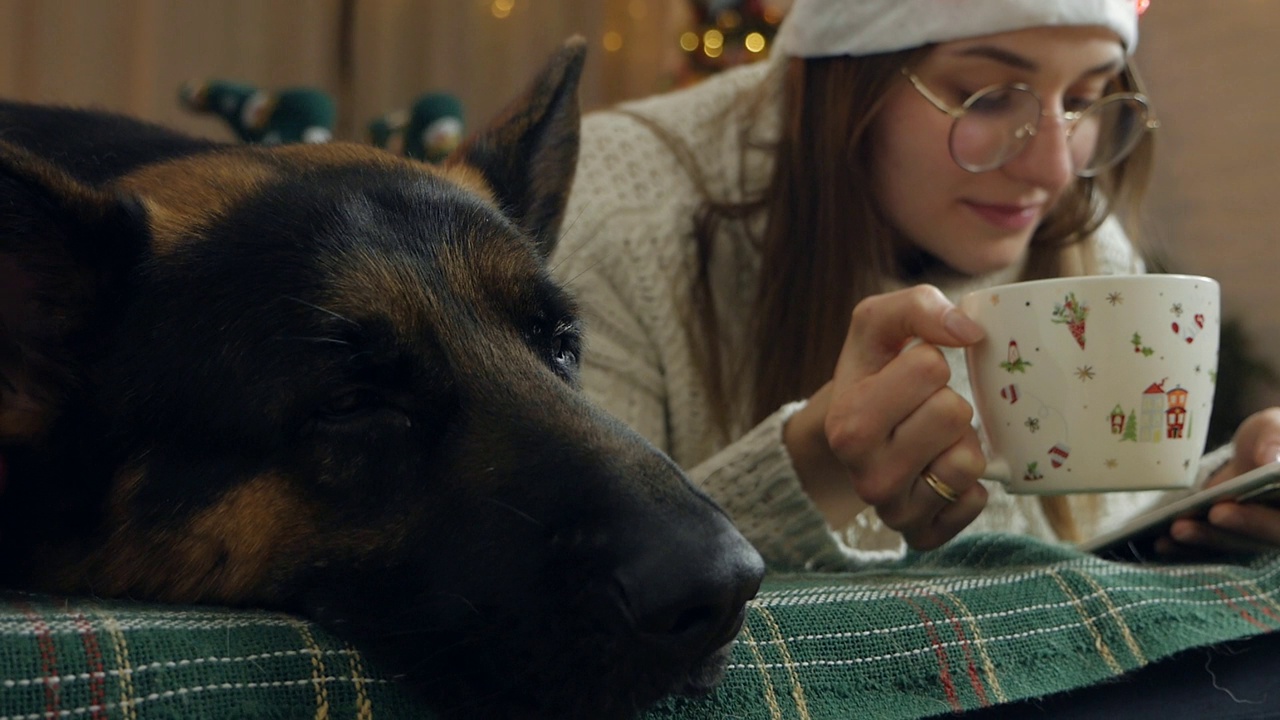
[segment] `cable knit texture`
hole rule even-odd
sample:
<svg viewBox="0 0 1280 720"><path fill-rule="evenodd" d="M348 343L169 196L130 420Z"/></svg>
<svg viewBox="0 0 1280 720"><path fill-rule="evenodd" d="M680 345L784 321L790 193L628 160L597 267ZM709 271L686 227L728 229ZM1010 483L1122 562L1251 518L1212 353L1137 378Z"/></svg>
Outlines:
<svg viewBox="0 0 1280 720"><path fill-rule="evenodd" d="M716 199L736 200L767 185L772 164L767 148L779 131L780 65L764 62L724 72L692 88L629 103L584 118L580 159L562 236L551 266L579 300L587 329L582 381L589 396L673 457L702 489L717 501L775 569L838 569L899 555L905 548L900 534L884 526L871 509L861 514L847 531L834 534L802 489L782 441L782 425L803 403L787 404L754 428L739 428L727 445L711 431L713 414L700 382L683 322L690 311L690 279L695 263L692 218L704 198L699 183ZM726 221L717 232L712 290L732 344L746 328L760 266L759 254L742 225ZM987 483L991 495L987 508L965 532L1002 531L1055 539L1036 498L1006 494L998 483ZM1100 532L1168 498L1168 493L1116 493L1102 495L1096 513L1076 514L1086 536ZM1115 220L1108 220L1093 239L1100 274L1142 272L1142 264ZM953 300L968 291L1015 280L1021 268L1014 268L961 282L940 279L936 284ZM952 388L968 399L972 396L961 350L943 349L953 373ZM656 123L686 148L693 172L651 127ZM1219 452L1202 466L1216 468L1226 457Z"/></svg>

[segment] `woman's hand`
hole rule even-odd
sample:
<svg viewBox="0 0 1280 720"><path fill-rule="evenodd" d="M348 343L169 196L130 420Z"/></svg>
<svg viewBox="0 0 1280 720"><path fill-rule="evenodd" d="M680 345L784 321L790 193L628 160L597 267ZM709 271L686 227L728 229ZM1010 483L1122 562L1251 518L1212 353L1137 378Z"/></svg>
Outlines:
<svg viewBox="0 0 1280 720"><path fill-rule="evenodd" d="M1203 556L1209 554L1256 552L1280 547L1280 507L1258 503L1241 503L1225 500L1214 504L1205 519L1183 518L1172 522L1168 535L1159 539L1155 547L1159 554L1171 556ZM1208 481L1207 485L1217 484L1262 465L1280 460L1280 408L1270 408L1250 416L1238 428L1233 440L1234 457Z"/></svg>
<svg viewBox="0 0 1280 720"><path fill-rule="evenodd" d="M855 308L834 376L787 424L783 437L804 486L833 527L843 527L867 504L874 506L885 525L901 532L912 547L926 550L942 545L974 520L986 504L986 491L977 481L986 467L978 438L971 424L973 410L967 401L948 387L950 368L936 345L963 347L983 338L982 330L932 286L919 286L865 299ZM922 477L926 472L946 487L938 491ZM943 497L947 487L955 494L953 501Z"/></svg>

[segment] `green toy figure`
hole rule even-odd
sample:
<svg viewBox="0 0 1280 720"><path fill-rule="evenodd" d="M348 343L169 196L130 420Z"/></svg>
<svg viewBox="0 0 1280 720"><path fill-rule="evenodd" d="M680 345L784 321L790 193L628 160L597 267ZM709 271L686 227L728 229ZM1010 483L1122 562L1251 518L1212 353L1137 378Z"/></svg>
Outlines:
<svg viewBox="0 0 1280 720"><path fill-rule="evenodd" d="M180 90L180 99L183 105L194 112L217 115L225 121L243 142L262 144L319 143L331 141L336 118L335 104L327 93L319 89L303 87L266 91L247 84L221 80L187 82Z"/></svg>
<svg viewBox="0 0 1280 720"><path fill-rule="evenodd" d="M420 97L409 109L392 112L375 119L368 126L370 144L413 158L431 163L440 163L462 142L464 130L463 110L461 102L454 96L444 93L429 93ZM400 145L393 145L398 140Z"/></svg>

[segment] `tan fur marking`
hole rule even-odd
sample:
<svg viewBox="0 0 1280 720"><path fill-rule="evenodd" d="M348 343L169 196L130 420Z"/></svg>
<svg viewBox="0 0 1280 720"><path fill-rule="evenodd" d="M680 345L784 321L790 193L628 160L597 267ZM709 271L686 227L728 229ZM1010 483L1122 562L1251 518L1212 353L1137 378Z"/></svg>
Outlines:
<svg viewBox="0 0 1280 720"><path fill-rule="evenodd" d="M266 152L274 157L305 167L318 168L356 166L360 165L389 167L411 165L429 171L434 169L430 166L405 159L371 146L347 142L334 142L321 144L299 144L285 145L269 148Z"/></svg>
<svg viewBox="0 0 1280 720"><path fill-rule="evenodd" d="M247 153L230 153L186 158L144 167L117 182L119 190L139 196L148 210L153 234L153 249L159 255L167 254L184 242L199 236L200 228L214 221L241 200L254 194L276 174L273 168Z"/></svg>
<svg viewBox="0 0 1280 720"><path fill-rule="evenodd" d="M478 237L434 245L435 261L431 264L447 289L441 292L449 299L437 298L413 270L415 264L398 262L395 258L358 250L346 255L334 269L326 309L353 319L380 317L390 322L400 337L409 338L417 337L425 326L439 331L460 326L447 319L463 307L474 313L490 304L495 293L506 292L516 293L530 275L534 261L532 256L520 252L515 246L499 251L494 247L478 253L471 245L486 242Z"/></svg>
<svg viewBox="0 0 1280 720"><path fill-rule="evenodd" d="M439 172L432 166L401 158L369 146L340 142L319 145L299 144L268 148L248 147L232 151L193 156L144 167L116 182L120 190L141 197L149 213L154 236L153 247L157 255L167 254L184 242L199 237L201 228L215 221L238 202L261 191L265 184L286 172L281 165L303 170L353 166L390 167L407 165L426 173ZM458 173L460 183L491 200L492 196L474 171Z"/></svg>
<svg viewBox="0 0 1280 720"><path fill-rule="evenodd" d="M12 441L19 440L29 441L41 435L48 426L52 412L50 408L22 389L21 378L11 378L17 388L16 392L5 388L0 388L0 440Z"/></svg>
<svg viewBox="0 0 1280 720"><path fill-rule="evenodd" d="M424 313L432 302L420 279L405 266L393 263L386 257L359 248L344 257L344 261L332 279L332 299L328 309L347 317L367 317L374 313L387 318L401 337L414 337L428 316Z"/></svg>
<svg viewBox="0 0 1280 720"><path fill-rule="evenodd" d="M215 504L199 513L179 530L144 528L126 512L129 497L144 481L144 471L134 469L119 475L111 503L115 528L109 539L80 569L89 573L94 591L110 595L126 594L175 602L260 602L276 600L271 589L272 573L281 556L300 562L308 555L308 540L314 533L307 503L293 493L287 483L273 475L262 475L231 490Z"/></svg>
<svg viewBox="0 0 1280 720"><path fill-rule="evenodd" d="M468 165L458 164L444 167L439 171L442 176L459 186L479 196L492 205L497 206L496 196L492 188L481 172L477 169Z"/></svg>

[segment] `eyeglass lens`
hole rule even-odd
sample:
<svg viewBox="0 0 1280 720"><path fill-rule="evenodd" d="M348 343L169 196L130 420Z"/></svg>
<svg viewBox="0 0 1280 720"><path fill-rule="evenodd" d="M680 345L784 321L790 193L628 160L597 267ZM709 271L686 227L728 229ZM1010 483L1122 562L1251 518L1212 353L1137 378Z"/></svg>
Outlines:
<svg viewBox="0 0 1280 720"><path fill-rule="evenodd" d="M972 172L991 170L1006 163L1020 152L1040 128L1041 106L1038 97L1027 88L1012 86L996 86L976 93L965 102L962 113L953 123L950 140L951 154L960 166ZM1130 96L1119 95L1106 98L1092 105L1073 121L1067 119L1068 145L1076 173L1083 176L1093 175L1123 159L1136 145L1145 130L1147 109L1144 103Z"/></svg>

